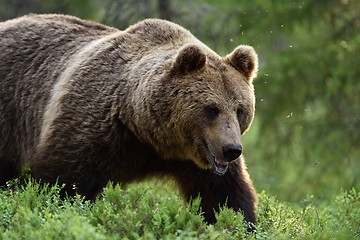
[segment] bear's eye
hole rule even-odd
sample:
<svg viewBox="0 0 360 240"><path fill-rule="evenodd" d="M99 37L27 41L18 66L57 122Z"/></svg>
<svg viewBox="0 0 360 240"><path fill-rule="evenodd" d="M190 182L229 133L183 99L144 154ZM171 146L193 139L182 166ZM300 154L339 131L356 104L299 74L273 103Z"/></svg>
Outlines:
<svg viewBox="0 0 360 240"><path fill-rule="evenodd" d="M243 110L239 108L237 111L237 117L240 118L241 118L241 117L243 114Z"/></svg>
<svg viewBox="0 0 360 240"><path fill-rule="evenodd" d="M209 106L207 107L206 108L206 114L207 114L209 118L214 119L218 116L220 111L219 108L218 108L214 106Z"/></svg>

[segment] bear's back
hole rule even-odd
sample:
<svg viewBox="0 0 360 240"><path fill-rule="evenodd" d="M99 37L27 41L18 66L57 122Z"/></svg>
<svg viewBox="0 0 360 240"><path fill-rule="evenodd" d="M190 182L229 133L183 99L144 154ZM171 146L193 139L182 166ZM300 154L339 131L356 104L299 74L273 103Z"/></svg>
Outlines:
<svg viewBox="0 0 360 240"><path fill-rule="evenodd" d="M67 57L73 54L91 41L112 33L118 30L95 23L84 21L74 17L61 15L28 15L21 18L0 23L0 54L2 61L0 65L0 79L3 79L10 74L14 74L23 76L27 74L34 74L41 69L40 63L52 64L55 62L53 70L62 63L59 61L65 62Z"/></svg>

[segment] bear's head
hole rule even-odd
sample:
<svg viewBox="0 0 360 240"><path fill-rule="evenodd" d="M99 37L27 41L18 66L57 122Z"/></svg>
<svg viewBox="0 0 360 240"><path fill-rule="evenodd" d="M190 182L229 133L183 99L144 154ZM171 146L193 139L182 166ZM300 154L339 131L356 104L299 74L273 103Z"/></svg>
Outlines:
<svg viewBox="0 0 360 240"><path fill-rule="evenodd" d="M201 168L212 168L216 173L221 175L225 173L229 163L239 158L242 152L241 136L249 127L253 119L255 110L255 97L252 81L256 74L257 68L257 56L253 48L249 46L242 45L226 56L222 58L201 45L189 44L179 49L166 66L161 78L147 87L147 97L143 92L142 109L146 108L146 117L140 117L147 120L141 122L143 131L138 134L146 142L151 144L162 158L167 159L192 160Z"/></svg>

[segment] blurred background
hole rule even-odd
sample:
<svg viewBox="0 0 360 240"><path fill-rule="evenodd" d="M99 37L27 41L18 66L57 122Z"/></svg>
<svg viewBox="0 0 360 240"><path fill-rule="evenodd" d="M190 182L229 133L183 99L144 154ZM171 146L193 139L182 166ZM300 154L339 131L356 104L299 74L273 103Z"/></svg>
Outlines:
<svg viewBox="0 0 360 240"><path fill-rule="evenodd" d="M342 189L347 190L353 188L360 190L360 13L360 0L280 0L276 1L264 0L241 1L237 0L220 1L216 0L97 0L0 0L0 20L5 20L31 13L61 13L99 22L122 29L145 18L161 18L170 20L183 26L221 55L225 55L233 50L239 44L253 45L259 55L260 69L254 82L257 99L256 117L251 129L243 138L244 152L253 182L259 192L264 190L282 200L297 202L310 198L322 202L327 201Z"/></svg>

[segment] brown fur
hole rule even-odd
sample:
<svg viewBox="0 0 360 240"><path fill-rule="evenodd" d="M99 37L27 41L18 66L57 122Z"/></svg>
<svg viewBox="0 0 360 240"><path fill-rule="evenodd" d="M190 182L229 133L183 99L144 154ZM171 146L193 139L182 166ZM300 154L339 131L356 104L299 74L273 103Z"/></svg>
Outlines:
<svg viewBox="0 0 360 240"><path fill-rule="evenodd" d="M241 45L223 59L180 26L163 20L146 20L134 25L123 31L71 17L59 15L30 15L0 24L0 133L0 184L18 176L22 166L27 165L31 167L34 177L53 184L58 179L60 183L66 183L68 194L76 187L76 191L92 200L108 181L128 183L154 176L172 178L177 182L186 201L201 194L205 219L209 222L215 222L213 209L217 210L223 204L244 212L246 221L254 222L257 198L242 157L238 154L230 159L225 155L226 148L236 146L237 153L241 153L241 135L250 127L255 111L255 99L252 81L257 69L257 58L253 48ZM214 170L223 175L214 174Z"/></svg>

